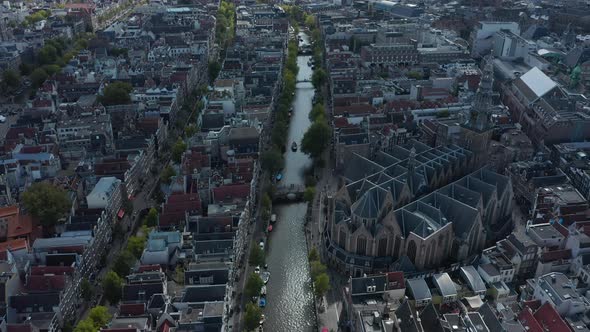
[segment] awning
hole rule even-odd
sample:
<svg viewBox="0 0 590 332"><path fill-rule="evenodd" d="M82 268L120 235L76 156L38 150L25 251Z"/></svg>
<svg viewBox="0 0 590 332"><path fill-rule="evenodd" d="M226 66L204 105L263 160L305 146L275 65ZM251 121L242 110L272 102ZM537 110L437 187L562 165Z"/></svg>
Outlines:
<svg viewBox="0 0 590 332"><path fill-rule="evenodd" d="M123 218L123 217L125 213L124 209L121 209L119 210L117 215L119 219Z"/></svg>

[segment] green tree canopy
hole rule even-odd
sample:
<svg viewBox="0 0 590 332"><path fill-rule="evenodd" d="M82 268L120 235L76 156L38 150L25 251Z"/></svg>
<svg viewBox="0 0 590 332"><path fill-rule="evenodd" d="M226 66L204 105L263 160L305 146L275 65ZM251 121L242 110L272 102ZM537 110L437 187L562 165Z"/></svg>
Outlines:
<svg viewBox="0 0 590 332"><path fill-rule="evenodd" d="M84 319L80 321L79 321L75 328L74 327L74 332L96 332L97 328L95 327L93 322L89 319Z"/></svg>
<svg viewBox="0 0 590 332"><path fill-rule="evenodd" d="M315 187L306 187L306 189L304 193L303 197L305 201L310 202L312 201L315 195Z"/></svg>
<svg viewBox="0 0 590 332"><path fill-rule="evenodd" d="M309 128L303 136L301 150L305 153L309 155L313 158L321 157L322 154L329 145L331 137L331 128L323 121L315 121Z"/></svg>
<svg viewBox="0 0 590 332"><path fill-rule="evenodd" d="M81 295L84 300L84 301L89 302L92 298L93 292L93 288L90 282L85 278L83 278L80 285L81 289Z"/></svg>
<svg viewBox="0 0 590 332"><path fill-rule="evenodd" d="M51 227L66 220L59 220L65 216L71 207L71 203L66 191L51 184L46 182L39 182L32 185L23 193L22 200L25 207L33 216L39 219L43 226Z"/></svg>
<svg viewBox="0 0 590 332"><path fill-rule="evenodd" d="M312 121L318 121L325 117L325 110L324 105L320 103L315 103L317 104L314 104L312 109L309 114L309 119Z"/></svg>
<svg viewBox="0 0 590 332"><path fill-rule="evenodd" d="M273 148L262 153L261 158L261 165L263 170L266 170L273 174L279 171L283 166L283 157L281 152L277 148Z"/></svg>
<svg viewBox="0 0 590 332"><path fill-rule="evenodd" d="M102 283L105 298L106 298L112 306L118 303L121 298L122 294L122 290L123 280L117 273L113 271L109 271L105 276Z"/></svg>
<svg viewBox="0 0 590 332"><path fill-rule="evenodd" d="M172 177L176 175L176 173L174 169L169 165L167 165L162 171L161 178L163 183L168 184L170 184L171 180Z"/></svg>
<svg viewBox="0 0 590 332"><path fill-rule="evenodd" d="M208 73L210 84L214 84L213 83L216 79L218 75L221 70L221 66L219 62L215 61L212 61L208 63Z"/></svg>
<svg viewBox="0 0 590 332"><path fill-rule="evenodd" d="M19 73L14 70L10 69L4 71L2 76L2 80L4 84L11 89L15 89L19 87L21 82L21 78Z"/></svg>
<svg viewBox="0 0 590 332"><path fill-rule="evenodd" d="M306 27L312 30L316 27L316 25L315 16L311 15L305 15L305 21L304 23Z"/></svg>
<svg viewBox="0 0 590 332"><path fill-rule="evenodd" d="M319 255L317 249L314 247L309 251L308 256L308 260L311 262L318 261L319 259Z"/></svg>
<svg viewBox="0 0 590 332"><path fill-rule="evenodd" d="M114 262L112 267L113 271L117 273L121 277L126 277L130 272L133 265L135 261L135 258L131 252L127 250L122 250L116 258Z"/></svg>
<svg viewBox="0 0 590 332"><path fill-rule="evenodd" d="M266 191L262 196L261 201L262 207L265 209L270 209L271 207L272 202L270 197L268 193Z"/></svg>
<svg viewBox="0 0 590 332"><path fill-rule="evenodd" d="M129 104L131 101L130 94L134 88L129 83L117 81L116 82L110 83L104 90L103 94L100 99L103 105L107 106L114 105Z"/></svg>
<svg viewBox="0 0 590 332"><path fill-rule="evenodd" d="M172 148L172 156L171 156L173 161L178 164L180 163L182 158L182 154L187 150L187 144L180 138L178 138L178 139Z"/></svg>
<svg viewBox="0 0 590 332"><path fill-rule="evenodd" d="M312 75L312 82L313 86L317 89L321 88L326 81L327 77L327 76L326 72L321 68L315 69Z"/></svg>
<svg viewBox="0 0 590 332"><path fill-rule="evenodd" d="M131 236L128 241L127 245L127 249L136 259L140 259L143 253L144 247L145 249L146 238L142 236Z"/></svg>
<svg viewBox="0 0 590 332"><path fill-rule="evenodd" d="M106 306L96 306L90 310L88 317L93 323L95 327L95 328L99 329L106 325L110 320L112 316L109 312Z"/></svg>
<svg viewBox="0 0 590 332"><path fill-rule="evenodd" d="M44 69L40 68L35 68L37 69L33 70L29 77L31 81L33 87L37 88L41 86L45 81L48 77L47 73Z"/></svg>
<svg viewBox="0 0 590 332"><path fill-rule="evenodd" d="M157 226L158 222L158 218L159 214L157 210L153 207L151 207L145 219L145 225L149 227L153 227Z"/></svg>
<svg viewBox="0 0 590 332"><path fill-rule="evenodd" d="M324 296L326 293L330 288L330 281L329 276L325 273L321 273L321 274L317 276L314 280L314 287L316 295L320 297Z"/></svg>
<svg viewBox="0 0 590 332"><path fill-rule="evenodd" d="M246 282L245 289L245 293L248 298L251 298L260 294L260 291L264 283L263 281L258 274L252 273L248 278Z"/></svg>
<svg viewBox="0 0 590 332"><path fill-rule="evenodd" d="M325 265L323 264L318 260L315 260L310 263L310 271L313 280L315 280L320 274L325 273L327 269Z"/></svg>
<svg viewBox="0 0 590 332"><path fill-rule="evenodd" d="M247 303L246 306L246 311L244 317L244 325L247 331L252 331L258 328L260 321L262 317L262 310L256 304L252 303Z"/></svg>
<svg viewBox="0 0 590 332"><path fill-rule="evenodd" d="M39 63L43 65L47 64L51 64L55 62L56 61L58 56L58 52L55 46L48 44L41 48L37 54L38 59Z"/></svg>
<svg viewBox="0 0 590 332"><path fill-rule="evenodd" d="M254 244L251 249L250 251L249 260L249 264L253 266L262 266L264 263L265 259L265 255L264 251L260 248L258 244Z"/></svg>

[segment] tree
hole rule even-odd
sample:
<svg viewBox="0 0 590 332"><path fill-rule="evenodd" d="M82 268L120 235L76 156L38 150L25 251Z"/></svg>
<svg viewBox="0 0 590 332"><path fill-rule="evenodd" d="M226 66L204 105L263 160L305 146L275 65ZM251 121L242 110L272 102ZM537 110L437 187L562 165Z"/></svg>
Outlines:
<svg viewBox="0 0 590 332"><path fill-rule="evenodd" d="M93 323L96 329L99 329L106 325L110 320L112 316L108 311L107 307L103 306L96 306L90 310L88 317Z"/></svg>
<svg viewBox="0 0 590 332"><path fill-rule="evenodd" d="M164 182L166 184L170 184L171 180L172 177L176 175L176 173L174 169L169 165L167 165L163 170L161 176L162 182Z"/></svg>
<svg viewBox="0 0 590 332"><path fill-rule="evenodd" d="M315 187L306 187L305 191L303 195L304 200L308 202L311 202L313 199L315 195Z"/></svg>
<svg viewBox="0 0 590 332"><path fill-rule="evenodd" d="M279 171L283 166L283 157L280 151L276 147L262 153L261 158L261 163L262 169L268 171L273 174Z"/></svg>
<svg viewBox="0 0 590 332"><path fill-rule="evenodd" d="M118 303L121 298L122 294L122 288L123 280L117 273L113 271L109 271L105 276L102 283L105 298L108 300L111 305Z"/></svg>
<svg viewBox="0 0 590 332"><path fill-rule="evenodd" d="M21 78L19 74L15 70L9 69L3 72L2 80L4 84L11 89L15 89L19 87L20 86Z"/></svg>
<svg viewBox="0 0 590 332"><path fill-rule="evenodd" d="M221 65L216 61L212 61L208 63L208 75L210 83L213 84L213 83L216 79L218 75L221 70Z"/></svg>
<svg viewBox="0 0 590 332"><path fill-rule="evenodd" d="M262 196L261 201L262 207L265 209L270 209L271 207L272 202L270 197L268 193L266 191Z"/></svg>
<svg viewBox="0 0 590 332"><path fill-rule="evenodd" d="M24 62L22 62L19 66L19 70L21 75L26 76L30 75L33 70L33 66L31 64Z"/></svg>
<svg viewBox="0 0 590 332"><path fill-rule="evenodd" d="M51 227L66 220L59 220L63 218L71 207L71 203L66 191L51 184L46 182L39 182L32 185L23 193L22 199L25 207L34 217L38 218L43 226Z"/></svg>
<svg viewBox="0 0 590 332"><path fill-rule="evenodd" d="M324 105L320 103L315 103L317 104L314 104L312 109L309 114L309 119L312 121L318 121L325 117L325 110Z"/></svg>
<svg viewBox="0 0 590 332"><path fill-rule="evenodd" d="M312 15L306 15L305 17L305 21L304 23L306 27L312 30L315 28L316 24L315 17Z"/></svg>
<svg viewBox="0 0 590 332"><path fill-rule="evenodd" d="M156 209L152 207L149 211L145 219L145 220L144 224L149 227L153 227L157 226L158 222L158 218L159 214L157 210Z"/></svg>
<svg viewBox="0 0 590 332"><path fill-rule="evenodd" d="M249 260L249 264L253 266L259 266L263 265L265 260L265 256L264 251L257 245L259 244L254 244L251 250L250 251Z"/></svg>
<svg viewBox="0 0 590 332"><path fill-rule="evenodd" d="M245 289L245 293L248 298L251 298L259 295L261 289L264 284L263 280L262 280L258 274L252 273L248 278L246 282Z"/></svg>
<svg viewBox="0 0 590 332"><path fill-rule="evenodd" d="M321 274L317 276L314 280L314 286L315 292L318 297L323 297L330 288L330 281L329 276L325 273L321 273Z"/></svg>
<svg viewBox="0 0 590 332"><path fill-rule="evenodd" d="M135 258L131 252L127 250L122 250L116 258L114 262L112 267L113 271L117 273L121 277L126 277L130 272L133 264L135 260Z"/></svg>
<svg viewBox="0 0 590 332"><path fill-rule="evenodd" d="M246 306L246 311L244 317L244 324L247 331L252 331L256 329L259 325L262 317L262 310L256 304L252 303L247 303Z"/></svg>
<svg viewBox="0 0 590 332"><path fill-rule="evenodd" d="M319 259L319 255L317 249L314 247L309 251L308 256L308 260L311 262L318 261Z"/></svg>
<svg viewBox="0 0 590 332"><path fill-rule="evenodd" d="M180 138L179 137L177 141L175 144L172 148L172 159L175 163L179 164L180 163L182 158L182 154L187 150L187 144Z"/></svg>
<svg viewBox="0 0 590 332"><path fill-rule="evenodd" d="M81 290L81 295L83 299L87 302L91 300L92 298L93 293L93 289L91 283L87 280L89 279L84 278L81 282L81 286L80 284Z"/></svg>
<svg viewBox="0 0 590 332"><path fill-rule="evenodd" d="M131 236L128 241L127 245L127 249L136 259L140 259L143 253L145 246L146 239L145 237L135 236Z"/></svg>
<svg viewBox="0 0 590 332"><path fill-rule="evenodd" d="M109 84L104 90L103 94L100 99L101 103L106 106L114 105L129 104L131 101L130 94L134 88L129 83L117 81Z"/></svg>
<svg viewBox="0 0 590 332"><path fill-rule="evenodd" d="M96 332L97 330L93 322L89 319L84 319L79 321L74 330L74 332Z"/></svg>
<svg viewBox="0 0 590 332"><path fill-rule="evenodd" d="M40 49L37 55L39 63L43 65L47 64L51 64L55 62L57 60L58 52L56 48L52 45L48 44L49 45L46 45Z"/></svg>
<svg viewBox="0 0 590 332"><path fill-rule="evenodd" d="M43 69L41 68L37 68L30 74L29 78L31 82L33 87L37 88L41 86L45 81L48 77L48 76L47 72Z"/></svg>
<svg viewBox="0 0 590 332"><path fill-rule="evenodd" d="M61 70L60 66L55 64L47 64L49 65L45 65L42 67L48 75L49 76L51 76L57 73Z"/></svg>
<svg viewBox="0 0 590 332"><path fill-rule="evenodd" d="M317 89L321 88L326 81L327 77L327 76L326 72L321 68L315 69L312 75L312 82L313 86Z"/></svg>
<svg viewBox="0 0 590 332"><path fill-rule="evenodd" d="M316 261L312 261L310 265L310 272L313 280L315 280L321 274L326 272L326 266L319 261L320 260L314 260Z"/></svg>
<svg viewBox="0 0 590 332"><path fill-rule="evenodd" d="M195 124L192 124L185 126L185 133L186 137L191 137L197 132L197 128Z"/></svg>
<svg viewBox="0 0 590 332"><path fill-rule="evenodd" d="M323 121L315 121L309 128L303 136L301 150L305 153L309 155L313 158L317 158L321 156L321 155L330 143L331 135L331 128Z"/></svg>

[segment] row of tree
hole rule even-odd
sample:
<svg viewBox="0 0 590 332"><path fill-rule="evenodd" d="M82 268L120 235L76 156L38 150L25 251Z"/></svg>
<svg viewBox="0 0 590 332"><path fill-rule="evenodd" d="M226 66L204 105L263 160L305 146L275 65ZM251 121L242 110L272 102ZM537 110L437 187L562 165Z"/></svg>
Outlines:
<svg viewBox="0 0 590 332"><path fill-rule="evenodd" d="M325 265L321 263L319 255L316 248L312 248L309 253L308 258L310 262L310 270L314 288L315 295L320 298L322 298L330 288L330 279L327 273L327 269Z"/></svg>
<svg viewBox="0 0 590 332"><path fill-rule="evenodd" d="M299 68L297 64L298 46L297 40L288 42L287 57L285 64L285 68L283 72L283 82L282 91L277 103L274 120L274 124L271 133L272 147L261 154L261 165L263 169L269 171L271 175L282 169L284 161L282 155L285 150L287 142L287 136L290 120L290 115L291 107L294 97L296 86L296 79Z"/></svg>
<svg viewBox="0 0 590 332"><path fill-rule="evenodd" d="M112 268L106 275L102 283L105 298L109 301L110 304L115 304L120 301L122 294L122 287L124 283L124 278L129 275L136 261L141 258L143 252L147 241L147 236L149 232L149 229L145 224L138 236L131 236L128 240L126 248L118 254L113 263ZM143 222L147 223L152 221L149 221L150 213Z"/></svg>
<svg viewBox="0 0 590 332"><path fill-rule="evenodd" d="M224 50L232 43L235 33L235 5L227 0L222 0L219 6L216 18L216 40L218 44Z"/></svg>
<svg viewBox="0 0 590 332"><path fill-rule="evenodd" d="M106 325L110 321L112 316L109 312L107 307L102 306L96 306L90 310L88 317L84 319L80 320L74 329L74 332L94 332L98 331Z"/></svg>

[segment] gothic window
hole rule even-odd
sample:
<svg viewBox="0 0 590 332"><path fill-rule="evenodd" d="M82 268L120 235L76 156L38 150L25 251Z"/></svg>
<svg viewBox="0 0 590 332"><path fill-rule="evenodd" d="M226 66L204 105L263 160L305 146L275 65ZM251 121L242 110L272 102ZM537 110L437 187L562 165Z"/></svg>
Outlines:
<svg viewBox="0 0 590 332"><path fill-rule="evenodd" d="M366 242L367 242L366 238L361 236L357 238L357 244L356 253L359 255L365 255L366 253Z"/></svg>
<svg viewBox="0 0 590 332"><path fill-rule="evenodd" d="M378 243L378 251L377 256L386 256L387 254L387 242L388 242L386 237L382 238L381 238Z"/></svg>
<svg viewBox="0 0 590 332"><path fill-rule="evenodd" d="M345 233L344 229L340 229L339 234L339 238L338 243L341 248L345 249L346 247L346 231Z"/></svg>
<svg viewBox="0 0 590 332"><path fill-rule="evenodd" d="M415 242L414 240L410 240L409 245L408 243L407 255L410 260L414 263L416 258L417 247Z"/></svg>
<svg viewBox="0 0 590 332"><path fill-rule="evenodd" d="M396 235L395 240L393 255L395 258L399 258L400 257L400 253L401 239L398 235L397 237Z"/></svg>

